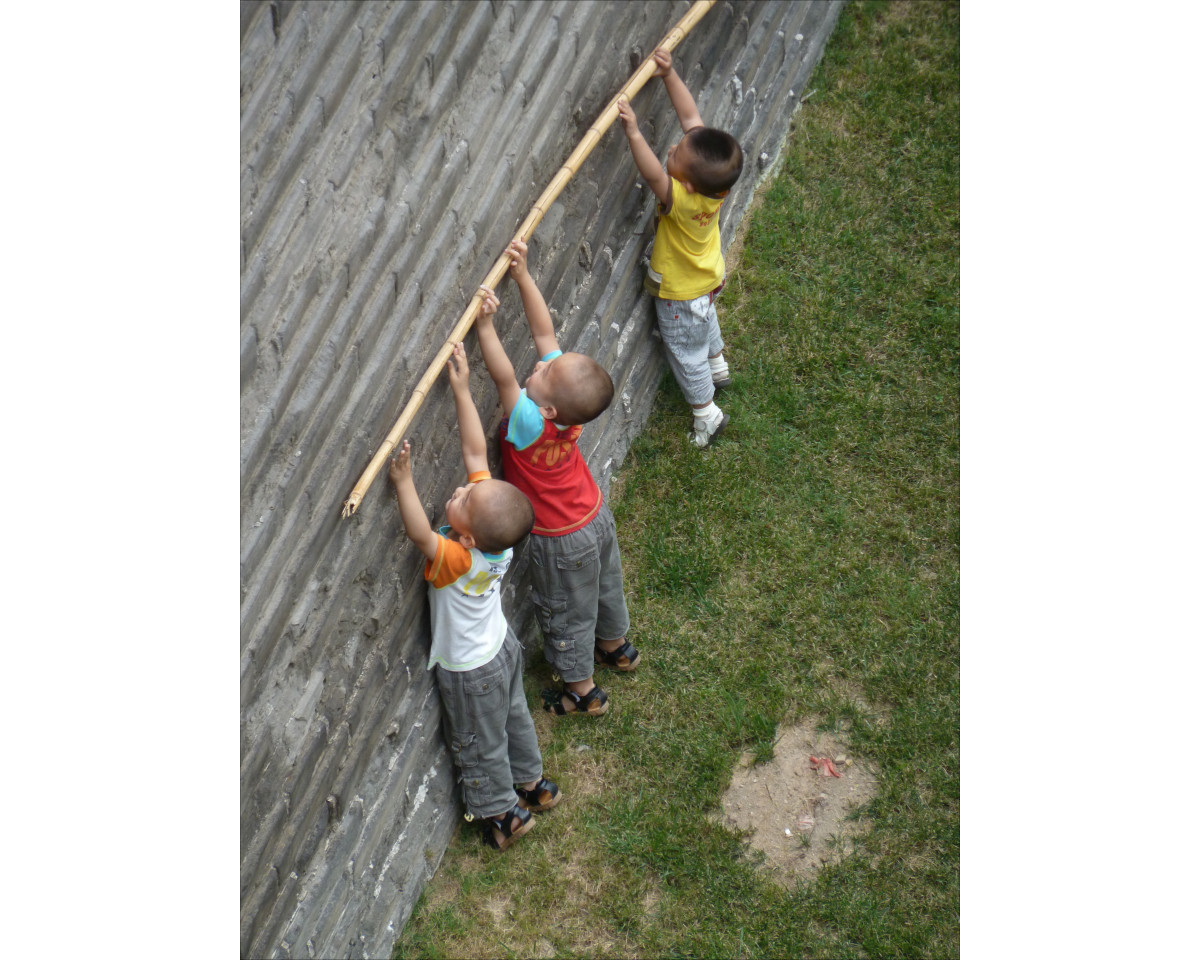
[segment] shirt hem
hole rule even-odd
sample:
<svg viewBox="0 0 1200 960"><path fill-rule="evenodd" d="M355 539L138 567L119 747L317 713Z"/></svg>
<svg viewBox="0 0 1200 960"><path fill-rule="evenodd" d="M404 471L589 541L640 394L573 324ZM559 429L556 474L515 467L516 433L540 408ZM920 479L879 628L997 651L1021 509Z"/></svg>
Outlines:
<svg viewBox="0 0 1200 960"><path fill-rule="evenodd" d="M596 503L583 518L564 527L552 528L546 528L535 525L532 529L531 533L542 536L554 537L567 535L580 529L596 517L603 503L603 497L601 493Z"/></svg>

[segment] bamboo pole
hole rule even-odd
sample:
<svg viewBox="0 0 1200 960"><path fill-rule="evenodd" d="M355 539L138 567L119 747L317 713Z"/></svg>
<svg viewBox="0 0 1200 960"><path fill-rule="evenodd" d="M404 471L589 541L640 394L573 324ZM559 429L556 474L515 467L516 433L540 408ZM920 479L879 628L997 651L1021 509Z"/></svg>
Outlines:
<svg viewBox="0 0 1200 960"><path fill-rule="evenodd" d="M456 343L461 341L476 319L483 293L477 288L465 310L416 387L394 426L378 449L343 506L341 515L344 519L355 513L366 492L409 427L432 385L441 374ZM652 50L629 80L610 101L538 199L514 236L514 240L528 241L545 214L618 115L617 103L623 97L631 100L652 76L656 68ZM664 48L672 52L717 0L698 0L654 49ZM511 261L507 254L503 252L480 284L494 289L507 270Z"/></svg>

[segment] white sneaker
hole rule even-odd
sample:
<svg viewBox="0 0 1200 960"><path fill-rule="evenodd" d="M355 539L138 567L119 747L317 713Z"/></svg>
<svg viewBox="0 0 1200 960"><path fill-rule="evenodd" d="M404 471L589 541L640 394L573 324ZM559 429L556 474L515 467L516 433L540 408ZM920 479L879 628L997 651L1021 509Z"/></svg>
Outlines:
<svg viewBox="0 0 1200 960"><path fill-rule="evenodd" d="M732 381L728 365L723 356L715 358L709 358L710 372L714 387L719 390L729 387Z"/></svg>
<svg viewBox="0 0 1200 960"><path fill-rule="evenodd" d="M693 433L690 441L697 447L702 449L708 447L725 428L729 421L729 415L720 410L720 408L713 404L713 415L705 418L693 417Z"/></svg>

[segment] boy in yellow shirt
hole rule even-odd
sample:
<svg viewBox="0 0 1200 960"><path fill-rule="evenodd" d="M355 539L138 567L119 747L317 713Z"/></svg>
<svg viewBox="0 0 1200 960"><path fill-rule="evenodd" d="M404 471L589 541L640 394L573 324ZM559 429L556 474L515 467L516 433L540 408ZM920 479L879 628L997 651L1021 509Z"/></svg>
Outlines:
<svg viewBox="0 0 1200 960"><path fill-rule="evenodd" d="M729 133L704 126L694 99L673 67L671 53L661 48L653 54L657 67L654 75L662 77L684 133L680 141L669 149L665 171L642 135L629 100L618 101L619 114L637 168L658 199L658 225L645 287L655 298L656 313L669 364L693 412L693 444L705 448L725 429L730 417L715 404L715 390L729 386L732 381L723 353L724 345L713 301L725 282L719 225L719 209L742 171L742 150L736 139Z"/></svg>

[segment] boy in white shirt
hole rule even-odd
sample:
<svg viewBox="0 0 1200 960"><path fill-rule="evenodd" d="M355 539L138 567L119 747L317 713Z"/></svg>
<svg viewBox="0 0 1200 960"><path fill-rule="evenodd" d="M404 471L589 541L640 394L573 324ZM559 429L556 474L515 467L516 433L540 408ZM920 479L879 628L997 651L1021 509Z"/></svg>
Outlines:
<svg viewBox="0 0 1200 960"><path fill-rule="evenodd" d="M562 798L558 786L542 776L542 759L523 691L523 651L501 608L501 581L513 558L513 546L529 534L534 519L531 501L513 485L489 475L483 427L469 392L469 371L462 343L455 346L447 368L456 403L467 484L456 489L445 507L448 524L433 532L412 479L409 441L390 465L389 476L395 486L406 534L426 557L425 578L429 583L432 641L428 669L434 669L450 730L450 750L460 774L468 820L481 819L485 841L503 851L530 830L535 822L531 814L552 808Z"/></svg>

